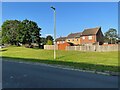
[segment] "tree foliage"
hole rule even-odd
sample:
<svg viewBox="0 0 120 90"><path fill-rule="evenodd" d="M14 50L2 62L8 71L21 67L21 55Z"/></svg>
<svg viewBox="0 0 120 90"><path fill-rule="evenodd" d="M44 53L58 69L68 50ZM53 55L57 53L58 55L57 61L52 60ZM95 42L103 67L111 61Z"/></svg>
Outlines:
<svg viewBox="0 0 120 90"><path fill-rule="evenodd" d="M0 29L0 46L2 43L2 31Z"/></svg>
<svg viewBox="0 0 120 90"><path fill-rule="evenodd" d="M117 38L118 38L117 31L116 29L112 28L110 28L105 34L105 40L104 38L105 42L111 43L111 44L116 42Z"/></svg>
<svg viewBox="0 0 120 90"><path fill-rule="evenodd" d="M16 44L17 40L17 37L19 33L18 34L18 29L20 22L21 21L15 20L7 20L3 23L2 28L2 43L9 43L13 44L11 45Z"/></svg>
<svg viewBox="0 0 120 90"><path fill-rule="evenodd" d="M47 42L47 41L45 37L41 37L41 42L44 46Z"/></svg>
<svg viewBox="0 0 120 90"><path fill-rule="evenodd" d="M13 45L13 44L17 45L18 43L27 44L31 45L31 43L36 43L40 44L40 32L41 28L38 27L37 23L26 19L26 20L21 21L15 20L7 20L3 23L2 28L2 43L9 43Z"/></svg>
<svg viewBox="0 0 120 90"><path fill-rule="evenodd" d="M53 45L53 40L54 40L52 36L50 35L49 34L46 38L47 43L45 44L49 45Z"/></svg>
<svg viewBox="0 0 120 90"><path fill-rule="evenodd" d="M47 45L53 45L53 42L51 40L47 40L46 46Z"/></svg>

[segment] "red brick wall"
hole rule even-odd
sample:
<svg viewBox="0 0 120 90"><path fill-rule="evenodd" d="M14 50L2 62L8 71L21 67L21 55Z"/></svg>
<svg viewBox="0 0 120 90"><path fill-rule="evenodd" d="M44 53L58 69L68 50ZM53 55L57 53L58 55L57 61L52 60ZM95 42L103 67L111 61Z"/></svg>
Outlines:
<svg viewBox="0 0 120 90"><path fill-rule="evenodd" d="M92 38L90 41L88 37L90 36L83 36L82 35L81 39L81 44L91 43L95 43L96 41L96 35L92 35L91 34ZM83 37L85 37L85 39L82 38Z"/></svg>
<svg viewBox="0 0 120 90"><path fill-rule="evenodd" d="M66 43L62 43L64 44L58 44L58 50L65 50L66 46L70 46L70 44Z"/></svg>

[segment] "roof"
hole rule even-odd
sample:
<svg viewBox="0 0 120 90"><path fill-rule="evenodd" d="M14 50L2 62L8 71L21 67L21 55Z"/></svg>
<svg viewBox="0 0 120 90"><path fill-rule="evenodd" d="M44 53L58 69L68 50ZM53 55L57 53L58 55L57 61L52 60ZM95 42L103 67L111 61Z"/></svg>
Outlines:
<svg viewBox="0 0 120 90"><path fill-rule="evenodd" d="M95 27L97 28L93 28L85 29L82 33L82 35L93 35L97 34L98 30L99 31L101 27Z"/></svg>
<svg viewBox="0 0 120 90"><path fill-rule="evenodd" d="M60 37L55 40L57 41L65 41L66 39L66 37Z"/></svg>
<svg viewBox="0 0 120 90"><path fill-rule="evenodd" d="M83 34L80 32L78 33L72 33L67 36L67 38L76 38L81 36Z"/></svg>

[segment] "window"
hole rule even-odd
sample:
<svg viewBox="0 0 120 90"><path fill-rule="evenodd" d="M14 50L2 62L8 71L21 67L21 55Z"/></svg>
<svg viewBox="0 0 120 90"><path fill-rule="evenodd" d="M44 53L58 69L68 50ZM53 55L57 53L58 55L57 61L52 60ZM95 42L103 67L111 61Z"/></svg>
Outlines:
<svg viewBox="0 0 120 90"><path fill-rule="evenodd" d="M91 40L92 38L92 36L88 36L88 39Z"/></svg>
<svg viewBox="0 0 120 90"><path fill-rule="evenodd" d="M69 38L68 41L70 41Z"/></svg>
<svg viewBox="0 0 120 90"><path fill-rule="evenodd" d="M82 39L84 40L85 38L83 35Z"/></svg>

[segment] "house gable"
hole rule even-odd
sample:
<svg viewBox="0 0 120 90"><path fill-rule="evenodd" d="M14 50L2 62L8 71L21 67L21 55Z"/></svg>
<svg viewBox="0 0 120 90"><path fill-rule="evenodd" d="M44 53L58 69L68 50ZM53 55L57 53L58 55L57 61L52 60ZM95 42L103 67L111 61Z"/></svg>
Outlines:
<svg viewBox="0 0 120 90"><path fill-rule="evenodd" d="M82 34L81 40L81 44L92 44L98 42L102 42L102 39L100 38L103 38L103 33L102 35L101 27L97 27L95 28L85 29Z"/></svg>

